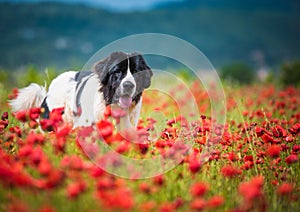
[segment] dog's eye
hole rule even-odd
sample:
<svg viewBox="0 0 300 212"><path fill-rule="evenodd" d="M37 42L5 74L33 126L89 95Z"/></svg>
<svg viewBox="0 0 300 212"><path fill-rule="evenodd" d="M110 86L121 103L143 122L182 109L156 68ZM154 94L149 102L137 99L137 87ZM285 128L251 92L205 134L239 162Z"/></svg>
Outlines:
<svg viewBox="0 0 300 212"><path fill-rule="evenodd" d="M113 80L119 79L121 77L122 73L120 72L115 72L112 77L113 77Z"/></svg>

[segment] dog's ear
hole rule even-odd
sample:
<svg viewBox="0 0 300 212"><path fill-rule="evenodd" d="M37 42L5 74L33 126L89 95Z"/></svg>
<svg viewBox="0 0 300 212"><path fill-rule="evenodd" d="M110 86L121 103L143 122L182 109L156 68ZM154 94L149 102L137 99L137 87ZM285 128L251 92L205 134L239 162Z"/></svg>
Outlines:
<svg viewBox="0 0 300 212"><path fill-rule="evenodd" d="M109 70L108 63L109 57L108 57L104 59L95 63L93 67L93 71L97 74L99 79L102 84L106 84L108 80L108 76Z"/></svg>
<svg viewBox="0 0 300 212"><path fill-rule="evenodd" d="M108 82L110 71L114 69L112 68L117 65L121 62L127 59L127 55L125 53L121 52L113 52L106 58L96 63L93 68L95 73L97 74L99 78L101 83L105 85Z"/></svg>
<svg viewBox="0 0 300 212"><path fill-rule="evenodd" d="M144 80L143 84L144 88L146 88L150 87L151 83L151 78L153 75L153 73L151 69L147 66L147 67L148 68L143 71L144 73L143 72L144 76Z"/></svg>
<svg viewBox="0 0 300 212"><path fill-rule="evenodd" d="M130 57L131 63L129 63L135 67L131 67L136 70L136 73L133 74L134 77L137 82L138 88L136 89L140 92L149 87L150 87L151 83L151 77L153 76L153 72L152 71L146 63L144 59L141 54L135 53L133 53Z"/></svg>
<svg viewBox="0 0 300 212"><path fill-rule="evenodd" d="M151 69L146 65L146 66L141 67L141 71L140 71L133 75L135 76L136 75L137 77L138 82L139 80L141 87L142 85L142 89L145 89L150 87L151 83L151 78L153 75L153 73Z"/></svg>

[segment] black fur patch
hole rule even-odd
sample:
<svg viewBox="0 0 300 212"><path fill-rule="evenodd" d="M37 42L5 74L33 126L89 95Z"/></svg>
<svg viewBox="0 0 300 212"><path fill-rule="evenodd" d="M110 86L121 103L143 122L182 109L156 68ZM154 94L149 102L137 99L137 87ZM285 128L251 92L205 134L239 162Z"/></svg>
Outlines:
<svg viewBox="0 0 300 212"><path fill-rule="evenodd" d="M142 93L144 89L149 87L151 82L152 72L146 63L143 57L139 53L128 54L121 52L113 52L111 55L95 64L94 71L97 75L102 85L100 90L103 94L106 105L117 103L114 99L115 92L120 85L122 80L126 75L128 67L128 61L129 59L130 70L136 82L136 92L133 97L133 100L136 104L140 100Z"/></svg>
<svg viewBox="0 0 300 212"><path fill-rule="evenodd" d="M49 108L46 101L47 97L46 96L41 105L42 110L41 117L41 118L45 119L49 119L50 115L50 113Z"/></svg>
<svg viewBox="0 0 300 212"><path fill-rule="evenodd" d="M83 79L88 76L92 74L94 72L88 71L79 71L81 72L77 72L74 79L75 80L77 84L76 85L76 89L77 89Z"/></svg>
<svg viewBox="0 0 300 212"><path fill-rule="evenodd" d="M93 72L89 71L84 71L76 73L75 78L76 83L77 81L76 88L76 98L75 102L77 111L73 111L73 114L76 115L80 115L81 107L80 101L82 93L83 90L88 80ZM84 80L86 81L83 81Z"/></svg>

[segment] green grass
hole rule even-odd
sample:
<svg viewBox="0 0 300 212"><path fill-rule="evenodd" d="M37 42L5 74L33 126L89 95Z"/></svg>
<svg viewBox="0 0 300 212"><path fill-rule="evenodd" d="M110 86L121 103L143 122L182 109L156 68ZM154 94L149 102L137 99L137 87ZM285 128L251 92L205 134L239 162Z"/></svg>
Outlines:
<svg viewBox="0 0 300 212"><path fill-rule="evenodd" d="M169 204L171 208L175 209L175 200L183 199L183 205L177 209L181 211L190 211L194 200L201 198L207 201L212 197L217 195L224 197L224 202L220 207L213 209L205 208L209 211L227 211L232 209L257 210L262 209L261 200L265 203L268 211L296 211L300 210L298 202L300 183L299 175L300 169L299 161L289 165L285 162L285 158L292 152L291 148L299 143L299 134L293 135L294 141L290 143L284 141L284 138L278 138L281 144L285 144L288 149L280 152L281 161L276 165L272 164L273 159L267 155L259 157L256 155L261 151L266 151L270 144L263 142L261 137L256 136L255 126L243 132L245 125L253 123L271 132L274 125L279 125L287 130L294 124L300 121L297 110L291 110L291 105L300 103L300 90L296 88L292 96L286 89L276 88L269 94L264 94L273 88L269 85L257 85L237 86L233 87L225 86L225 91L227 98L227 127L225 131L229 133L231 137L227 144L217 143L212 150L219 151L219 157L203 164L198 172L192 173L189 168L190 154L186 157L184 162L163 175L163 183L159 186L153 178L140 180L124 179L106 173L98 177L91 176L89 167L95 166L84 154L76 144L75 140L77 131L76 130L67 136L66 151L57 153L53 145L57 140L54 134L45 132L45 144L41 146L44 153L54 168L63 171L65 178L57 188L49 189L38 189L33 186L21 187L14 184L8 185L4 178L0 174L0 211L7 211L14 205L24 203L29 211L38 211L41 207L50 206L57 211L120 211L118 207L108 206L104 197L101 202L96 196L98 181L112 180L113 185L103 192L113 195L113 199L121 199L129 197L120 191L128 188L135 204L129 210L136 211L146 210L144 204L150 202L153 207L150 211L156 211ZM3 154L15 161L16 164L23 164L22 171L36 178L44 178L30 162L30 157L18 158L19 148L26 143L26 138L31 129L17 121L9 112L9 125L0 136L0 147ZM164 122L173 118L178 112L172 103L172 99L163 95L153 95L156 93L146 92L142 112L141 119L145 121L140 127L147 127L146 117L154 108L167 103L167 107L161 108L161 112L166 116L162 119L156 118L159 122L157 126L168 126ZM239 187L241 183L250 181L253 177L261 174L264 178L264 183L261 189L262 194L250 203L246 203L243 197L239 192ZM83 161L86 166L81 170L70 170L61 166L61 160L66 156L73 156L78 155ZM72 200L66 196L66 187L77 180L83 180L87 186L85 191ZM160 148L155 147L156 141L150 145L153 152L148 151L146 155L141 155L135 145L130 145L130 150L124 154L141 158L147 158L160 154ZM197 182L206 182L209 186L209 190L203 197L194 197L190 192L190 188ZM10 111L6 103L11 88L2 82L0 86L1 98L0 104L1 112ZM230 178L222 176L221 168L229 163L243 171L240 175ZM277 186L271 183L276 179L280 185L285 182L294 186L291 194L284 196L277 194ZM21 126L23 132L19 142L15 139L7 147L7 136L14 134L8 129L15 126ZM254 164L251 168L242 170L245 163L244 156L253 156L255 162L258 158L265 161L260 164ZM284 101L286 105L283 116L276 106L276 102ZM240 158L232 163L227 158L227 154L232 151ZM140 187L145 182L149 187L149 193L142 192ZM271 116L257 116L257 110L262 110L266 114L271 111ZM205 147L201 144L194 144L193 152ZM208 99L202 99L201 104L209 104ZM41 82L42 75L38 75L37 81ZM116 142L111 146L115 148L120 144ZM242 115L245 110L249 111L248 115ZM169 83L170 89L177 86ZM287 93L280 98L279 93ZM0 161L0 173L3 165ZM209 110L204 114L209 117ZM0 160L5 159L0 153ZM177 128L181 125L177 124L173 126ZM28 80L32 77L29 73ZM247 104L252 100L253 104ZM225 141L224 137L219 141ZM198 95L197 91L194 95Z"/></svg>

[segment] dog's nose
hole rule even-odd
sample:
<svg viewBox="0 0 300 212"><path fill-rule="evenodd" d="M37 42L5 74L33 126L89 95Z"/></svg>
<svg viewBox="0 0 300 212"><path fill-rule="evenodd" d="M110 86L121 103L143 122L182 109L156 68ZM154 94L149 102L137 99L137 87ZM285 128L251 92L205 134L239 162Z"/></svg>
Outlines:
<svg viewBox="0 0 300 212"><path fill-rule="evenodd" d="M127 90L132 90L134 88L134 84L133 83L129 81L125 81L123 84L124 89Z"/></svg>

